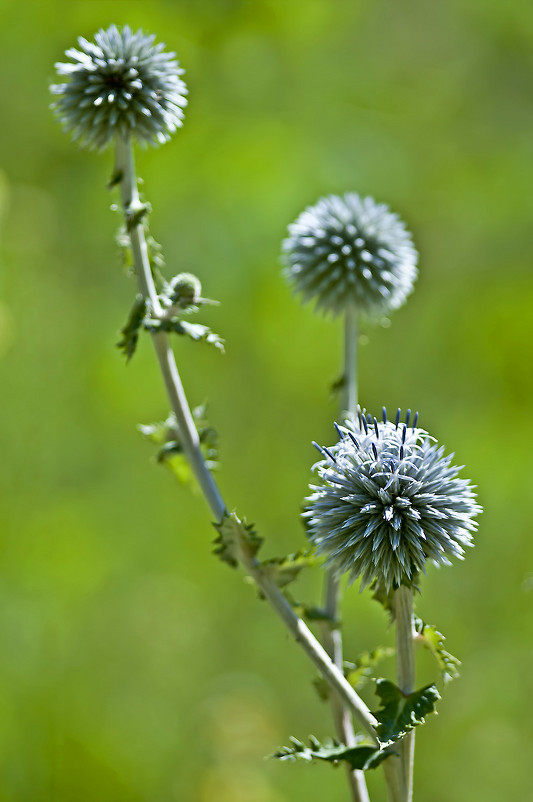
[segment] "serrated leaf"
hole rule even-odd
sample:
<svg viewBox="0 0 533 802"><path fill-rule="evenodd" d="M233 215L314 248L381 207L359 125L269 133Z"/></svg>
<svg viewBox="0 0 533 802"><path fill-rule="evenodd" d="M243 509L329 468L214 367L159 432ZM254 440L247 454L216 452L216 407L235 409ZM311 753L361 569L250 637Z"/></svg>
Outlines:
<svg viewBox="0 0 533 802"><path fill-rule="evenodd" d="M313 549L307 549L279 558L273 558L262 562L261 566L263 570L271 580L275 581L279 588L284 588L296 579L301 571L307 567L312 567L317 561Z"/></svg>
<svg viewBox="0 0 533 802"><path fill-rule="evenodd" d="M347 762L352 770L366 770L377 767L381 762L392 754L392 751L382 750L367 744L359 744L349 747L335 740L329 738L322 742L310 735L308 747L301 741L293 737L290 738L291 746L283 747L270 756L279 760L293 762L297 760L303 760L309 762L318 760L329 762L337 766L340 762Z"/></svg>
<svg viewBox="0 0 533 802"><path fill-rule="evenodd" d="M371 677L374 669L382 660L392 656L394 653L394 649L387 647L379 647L374 650L369 652L364 652L353 662L344 661L344 670L345 676L354 689L358 689L362 687L368 678Z"/></svg>
<svg viewBox="0 0 533 802"><path fill-rule="evenodd" d="M435 626L424 623L420 618L415 617L415 628L417 639L422 641L423 645L431 651L438 663L444 683L446 684L459 676L459 668L461 661L444 648L445 636L437 630Z"/></svg>
<svg viewBox="0 0 533 802"><path fill-rule="evenodd" d="M188 322L173 316L168 318L155 318L145 317L143 323L144 328L151 333L156 333L162 331L169 333L173 332L187 337L195 341L202 341L214 346L224 353L224 341L208 327L201 324Z"/></svg>
<svg viewBox="0 0 533 802"><path fill-rule="evenodd" d="M146 300L141 294L137 295L125 325L121 330L122 337L117 344L117 348L122 351L128 361L131 359L136 349L140 330L142 326L146 311Z"/></svg>
<svg viewBox="0 0 533 802"><path fill-rule="evenodd" d="M236 568L240 561L243 552L247 553L248 558L255 558L264 540L256 534L252 524L247 524L245 518L241 521L234 512L225 515L220 523L213 524L218 533L217 537L214 542L215 547L213 553L219 556L221 560Z"/></svg>
<svg viewBox="0 0 533 802"><path fill-rule="evenodd" d="M426 715L435 711L435 705L440 696L435 685L430 685L406 695L393 683L383 678L376 681L376 691L381 700L382 706L374 715L380 723L376 729L381 744L385 746L398 740L415 727L423 723Z"/></svg>

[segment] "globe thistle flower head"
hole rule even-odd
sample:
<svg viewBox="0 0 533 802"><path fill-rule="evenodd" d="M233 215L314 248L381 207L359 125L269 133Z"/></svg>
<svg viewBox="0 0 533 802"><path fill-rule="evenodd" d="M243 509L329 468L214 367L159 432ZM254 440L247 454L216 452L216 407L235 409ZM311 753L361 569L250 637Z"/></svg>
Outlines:
<svg viewBox="0 0 533 802"><path fill-rule="evenodd" d="M91 42L79 37L79 49L71 48L65 53L71 61L56 64L57 73L66 80L62 83L51 86L51 92L58 97L52 108L66 130L72 132L74 139L85 147L104 149L117 133L125 138L132 135L142 143L156 144L166 142L182 123L187 91L181 76L184 72L179 66L174 53L164 51L164 44L154 44L155 37L138 30L134 34L127 25L120 29L113 25L106 30L100 30Z"/></svg>
<svg viewBox="0 0 533 802"><path fill-rule="evenodd" d="M285 274L296 292L301 294L304 302L315 299L318 308L336 315L351 307L368 318L377 319L401 306L411 291L417 274L417 255L411 236L398 216L385 205L376 203L371 197L362 198L354 193L348 193L341 197L332 195L321 199L313 206L306 209L289 228L289 236L283 243Z"/></svg>
<svg viewBox="0 0 533 802"><path fill-rule="evenodd" d="M411 424L409 410L405 422L400 423L400 409L394 422L388 420L384 409L382 422L361 413L357 421L348 421L344 427L337 427L340 442L329 448L320 448L323 458L315 467L321 480L319 485L311 485L312 494L307 498L307 508L303 514L308 524L308 535L319 553L327 556L327 563L340 574L348 573L351 581L361 577L363 588L374 580L388 593L403 584L413 586L428 561L437 565L450 564L450 557L464 558L465 547L472 546L472 533L478 528L474 518L481 510L469 481L458 478L459 467L451 465L453 454L447 455L428 433L417 427L417 415Z"/></svg>

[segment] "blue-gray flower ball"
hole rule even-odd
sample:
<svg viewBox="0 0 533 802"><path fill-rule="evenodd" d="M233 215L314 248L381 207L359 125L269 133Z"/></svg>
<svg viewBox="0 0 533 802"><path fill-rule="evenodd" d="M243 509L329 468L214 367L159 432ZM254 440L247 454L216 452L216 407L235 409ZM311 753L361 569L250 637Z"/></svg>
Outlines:
<svg viewBox="0 0 533 802"><path fill-rule="evenodd" d="M154 44L154 35L146 35L141 29L133 33L127 25L120 29L113 25L106 30L100 30L91 42L79 37L79 49L72 48L65 53L72 61L56 64L57 73L66 80L62 83L51 86L51 91L58 97L52 107L64 127L81 145L102 150L118 134L125 138L132 136L142 143L156 144L166 142L182 123L187 91L181 76L183 72L172 52L164 52L164 44Z"/></svg>
<svg viewBox="0 0 533 802"><path fill-rule="evenodd" d="M289 228L289 236L283 243L285 274L296 292L300 293L304 302L315 299L317 307L336 316L350 307L370 319L379 319L402 305L411 291L417 275L417 253L410 234L401 219L385 205L376 203L371 197L362 198L356 193L348 193L343 196L329 196L321 199L313 206L306 209Z"/></svg>
<svg viewBox="0 0 533 802"><path fill-rule="evenodd" d="M428 561L437 565L450 564L450 558L463 558L467 547L472 545L472 534L477 528L475 517L481 511L470 483L458 477L459 468L451 464L453 455L445 455L444 450L423 430L408 421L400 423L398 413L395 422L388 421L384 410L383 422L363 416L337 429L341 440L335 445L322 451L324 458L316 467L321 484L312 485L304 515L308 524L308 535L319 553L327 556L327 564L340 574L348 573L351 581L361 578L363 587L374 581L388 593L402 584L413 587Z"/></svg>

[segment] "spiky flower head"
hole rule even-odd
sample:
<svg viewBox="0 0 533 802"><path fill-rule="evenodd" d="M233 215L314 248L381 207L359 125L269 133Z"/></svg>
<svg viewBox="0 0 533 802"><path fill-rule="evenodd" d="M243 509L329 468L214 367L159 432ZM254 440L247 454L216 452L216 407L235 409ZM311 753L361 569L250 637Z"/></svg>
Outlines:
<svg viewBox="0 0 533 802"><path fill-rule="evenodd" d="M478 526L473 519L481 510L469 481L458 478L459 468L450 464L454 454L445 456L444 451L427 432L417 427L417 415L411 425L409 411L404 423L400 423L400 410L394 422L388 421L383 409L383 422L364 415L337 429L340 439L336 446L321 449L324 459L316 465L321 484L311 486L312 492L304 515L308 523L308 534L320 554L327 555L327 563L340 574L348 573L351 581L361 577L363 587L374 580L387 593L403 584L413 586L428 561L438 565L450 563L450 557L464 558L465 547L472 545L472 534Z"/></svg>
<svg viewBox="0 0 533 802"><path fill-rule="evenodd" d="M116 134L126 137L132 135L143 143L156 144L166 142L182 123L187 91L181 76L184 72L179 66L174 53L164 51L165 44L154 44L155 37L138 30L134 34L127 25L120 29L113 25L106 30L100 30L91 42L79 37L79 49L71 48L65 52L71 62L55 64L58 74L66 79L63 83L51 86L51 92L59 97L53 107L65 130L72 132L74 140L78 140L81 145L100 149L105 148Z"/></svg>
<svg viewBox="0 0 533 802"><path fill-rule="evenodd" d="M368 318L379 318L401 306L411 291L417 274L417 253L410 235L401 219L385 205L376 203L371 197L361 198L357 193L348 193L341 197L334 195L322 198L313 206L306 209L289 228L289 237L283 242L285 273L296 292L301 293L304 302L316 298L317 307L337 315L351 306Z"/></svg>

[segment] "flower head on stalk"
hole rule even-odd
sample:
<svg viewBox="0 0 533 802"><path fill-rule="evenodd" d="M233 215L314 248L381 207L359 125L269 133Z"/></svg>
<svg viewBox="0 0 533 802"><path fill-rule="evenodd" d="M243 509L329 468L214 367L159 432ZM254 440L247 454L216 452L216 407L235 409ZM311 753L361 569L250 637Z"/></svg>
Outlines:
<svg viewBox="0 0 533 802"><path fill-rule="evenodd" d="M371 197L361 198L357 193L348 193L343 196L330 196L322 198L313 206L306 209L289 228L289 237L283 242L285 273L296 292L301 293L304 301L316 299L317 307L336 315L344 311L350 306L369 318L378 318L401 306L411 291L417 274L417 253L410 234L398 216L390 211L386 205L376 203Z"/></svg>
<svg viewBox="0 0 533 802"><path fill-rule="evenodd" d="M387 593L403 584L413 586L428 560L436 564L450 564L450 557L464 558L465 547L472 545L472 534L478 524L472 519L481 511L469 482L457 476L460 468L451 465L452 455L445 455L444 450L423 430L417 427L417 415L411 425L409 411L404 423L400 423L400 409L394 422L388 421L384 409L382 422L361 413L358 421L348 421L344 427L337 427L339 442L333 447L320 449L325 458L316 465L321 484L312 486L304 515L308 524L308 535L320 553L327 555L327 563L340 574L348 573L352 581L361 577L363 587L375 580Z"/></svg>
<svg viewBox="0 0 533 802"><path fill-rule="evenodd" d="M64 128L73 133L73 139L90 148L104 149L117 133L125 138L132 135L142 143L156 144L166 142L182 123L187 91L181 76L182 72L173 52L164 52L164 44L154 44L154 36L145 34L141 29L134 33L127 25L120 29L113 25L106 30L100 30L91 42L79 37L79 49L71 48L65 53L72 61L56 64L57 71L65 82L51 86L51 91L58 97L53 107Z"/></svg>

